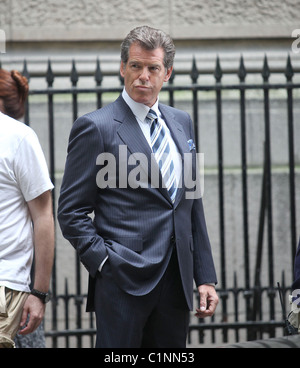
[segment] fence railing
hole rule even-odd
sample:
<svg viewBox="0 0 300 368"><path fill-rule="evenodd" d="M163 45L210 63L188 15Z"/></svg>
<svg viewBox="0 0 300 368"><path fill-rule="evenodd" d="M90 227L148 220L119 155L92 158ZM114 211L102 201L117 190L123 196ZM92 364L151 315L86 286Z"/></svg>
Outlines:
<svg viewBox="0 0 300 368"><path fill-rule="evenodd" d="M299 158L295 159L295 128L299 135L299 121L294 119L295 102L299 97L300 83L293 80L299 76L298 70L294 70L289 55L283 69L274 71L269 68L267 55L262 61L261 71L246 69L242 56L237 70L224 73L221 66L221 60L217 57L213 74L208 76L210 81L206 82L206 76L195 60L191 60L191 70L189 74L174 71L168 84L162 88L167 103L174 106L183 100L188 104L194 124L196 142L201 146L201 110L208 100L214 108L210 116L214 119L216 139L216 163L214 179L217 196L217 206L214 210L214 215L218 217L217 242L219 247L217 267L219 282L217 288L220 298L217 314L210 320L197 320L191 313L189 340L189 344L214 344L268 337L274 337L276 333L283 334L285 312L289 307L286 302L293 273L293 263L297 241L297 198L296 179L300 162ZM110 96L120 93L123 88L123 82L116 71L115 77L118 83L104 86L102 81L108 76L102 73L99 60L95 64L93 85L80 87L78 82L87 75L80 75L73 60L68 79L70 86L53 87L55 80L67 75L55 76L52 70L52 62L48 61L47 71L44 78L48 87L31 89L25 119L26 124L31 122L32 97L37 96L46 97L49 147L49 169L51 178L57 189L53 192L54 214L59 187L55 154L57 147L56 137L55 96L64 95L71 97L72 115L70 119L74 122L78 116L79 97L83 95L94 96L96 101L95 108L101 108L103 104L108 102ZM75 264L76 284L74 292L69 292L70 282L65 280L64 292L57 293L57 285L62 282L55 262L52 280L52 290L53 298L49 310L45 330L48 346L93 346L95 331L94 316L83 311L86 295L82 290L81 267L77 258ZM238 174L241 187L241 201L240 205L241 223L241 238L239 242L241 268L233 273L233 282L228 283L229 269L227 263L229 257L226 236L227 219L225 202L229 200L225 191L227 170L224 161L224 143L228 134L224 131L224 110L230 103L230 93L234 93L234 100L239 111L238 116L239 130L236 139L240 141L240 162ZM284 173L288 187L284 192L288 206L282 216L289 219L284 253L289 253L288 262L282 269L278 270L278 262L274 262L274 211L273 184L274 166L272 162L272 92L277 90L281 105L286 110L285 121L280 128L287 129L287 140L286 145L288 153ZM257 199L257 224L254 237L250 228L249 189L249 173L252 169L248 156L248 145L249 141L248 118L249 102L253 97L259 101L262 112L262 130L259 134L264 146L260 176L261 184ZM280 307L278 293L278 272L282 272L280 282L285 302L283 312ZM26 60L22 70L30 81L36 76L29 75ZM267 269L262 283L260 275ZM60 256L59 250L56 252L56 261ZM267 254L267 260L263 261L263 254ZM252 82L246 81L249 75ZM209 94L209 99L202 98ZM252 235L250 245L250 231ZM251 266L250 259L254 259Z"/></svg>

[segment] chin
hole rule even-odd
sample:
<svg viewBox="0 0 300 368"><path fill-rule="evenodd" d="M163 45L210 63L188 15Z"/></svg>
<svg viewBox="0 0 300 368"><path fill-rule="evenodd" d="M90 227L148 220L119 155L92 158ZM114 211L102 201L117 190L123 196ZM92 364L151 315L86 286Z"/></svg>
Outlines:
<svg viewBox="0 0 300 368"><path fill-rule="evenodd" d="M136 98L133 98L136 102L141 103L145 105L149 105L151 104L147 98L139 96L136 96ZM153 105L152 103L151 107Z"/></svg>

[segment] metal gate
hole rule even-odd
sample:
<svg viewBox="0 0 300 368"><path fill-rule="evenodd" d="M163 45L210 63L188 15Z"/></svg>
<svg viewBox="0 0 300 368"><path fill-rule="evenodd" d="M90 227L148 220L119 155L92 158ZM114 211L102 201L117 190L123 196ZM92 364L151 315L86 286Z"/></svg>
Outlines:
<svg viewBox="0 0 300 368"><path fill-rule="evenodd" d="M164 98L172 107L185 103L193 118L196 140L201 151L202 122L201 115L207 103L211 108L212 124L216 138L215 153L216 164L213 170L216 197L214 243L214 251L217 255L217 269L219 282L217 286L220 302L215 316L208 320L197 320L191 312L188 346L214 346L229 342L243 341L283 335L284 317L289 307L286 302L293 276L293 264L299 233L296 220L298 194L295 177L299 176L300 155L294 142L296 136L300 138L299 120L293 119L300 95L299 71L293 69L289 55L283 68L270 69L267 56L261 60L261 70L245 67L243 57L239 60L237 69L222 69L219 57L209 71L201 69L201 61L191 60L191 71L175 70L168 84L162 88ZM53 193L55 214L59 187L56 153L58 146L56 113L59 95L70 110L70 127L80 113L80 108L91 95L95 104L94 108L98 108L111 101L122 91L123 83L117 72L112 74L101 70L100 61L96 59L93 73L77 71L77 62L72 61L69 72L53 72L54 62L48 61L46 74L29 71L30 60L23 63L23 73L30 79L30 93L25 122L32 125L32 110L37 108L40 98L46 107L45 113L47 136L47 153L51 178L57 189ZM46 339L49 347L93 346L95 334L94 316L85 312L86 289L82 275L83 271L78 259L74 259L74 279L62 278L57 263L60 258L59 246L57 248L51 290L53 297L48 309L45 324ZM240 202L235 204L239 209L242 235L237 243L238 254L228 254L229 242L226 237L227 222L231 220L226 211L226 201L230 201L225 189L228 172L224 158L224 149L228 133L224 131L224 110L233 102L239 128L235 138L239 143L238 165L234 174L241 188ZM274 204L273 181L279 171L283 182L282 193L285 205L282 214L285 220L284 239L284 253L288 255L281 267L277 257L277 224L274 230ZM259 123L252 121L253 126L260 126L259 137L263 146L259 167L253 168L249 162L249 122L248 109L252 99L257 104L260 116ZM281 104L280 111L285 111L279 134L287 139L280 144L285 146L286 162L281 169L272 160L272 144L273 110L275 101ZM256 192L256 226L250 230L250 216L249 192L249 178L253 169L261 187ZM233 270L228 267L228 260L235 257L241 263L240 269ZM278 282L283 292L284 310L281 309L278 293ZM47 85L41 88L33 81L40 79ZM105 80L114 76L114 82L105 84ZM81 86L80 82L88 77L90 81ZM62 240L57 234L57 245ZM208 227L211 221L207 217Z"/></svg>

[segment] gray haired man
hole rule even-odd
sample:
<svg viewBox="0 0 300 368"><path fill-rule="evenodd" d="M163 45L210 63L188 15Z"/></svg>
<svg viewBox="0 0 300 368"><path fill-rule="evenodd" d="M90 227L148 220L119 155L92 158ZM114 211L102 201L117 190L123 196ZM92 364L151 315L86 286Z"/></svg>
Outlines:
<svg viewBox="0 0 300 368"><path fill-rule="evenodd" d="M196 153L191 119L187 113L159 103L158 96L164 82L168 81L172 73L175 48L172 39L162 31L145 26L133 29L122 43L120 72L124 80L125 88L117 100L101 109L90 113L80 118L75 122L70 135L68 154L59 203L58 217L63 234L76 249L90 276L87 310L96 310L97 336L96 347L107 348L139 347L158 348L176 348L185 347L189 320L189 312L193 307L193 287L195 281L200 297L200 304L196 310L196 315L201 317L212 316L219 301L214 286L217 280L205 222L202 199L186 195L193 189L185 186L183 169L189 171L192 177L196 176ZM96 160L103 152L116 159L116 185L98 188L96 177L98 173L106 164ZM126 172L129 177L142 175L146 172L146 183L137 187L129 185L119 173ZM125 146L130 160L120 161L119 150ZM153 171L158 173L158 185L150 185ZM188 153L191 157L190 166L183 165ZM147 163L139 163L140 156L147 158ZM93 222L88 214L93 212L95 216Z"/></svg>

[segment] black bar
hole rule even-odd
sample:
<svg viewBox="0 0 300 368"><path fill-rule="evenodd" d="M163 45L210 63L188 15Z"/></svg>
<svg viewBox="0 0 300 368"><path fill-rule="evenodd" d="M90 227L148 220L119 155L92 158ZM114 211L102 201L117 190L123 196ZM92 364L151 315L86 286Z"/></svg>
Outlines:
<svg viewBox="0 0 300 368"><path fill-rule="evenodd" d="M222 107L221 88L217 88L216 91L216 103L217 137L218 165L219 191L219 220L220 242L221 270L221 282L222 288L226 289L226 261L225 238L225 225L224 202L224 185L223 162L223 140L222 117ZM222 320L226 322L228 313L227 308L227 296L225 292L221 297L222 309ZM222 71L219 62L219 58L217 58L215 73L216 85L219 87L221 86ZM223 336L223 342L228 342L228 333L227 329L222 330Z"/></svg>
<svg viewBox="0 0 300 368"><path fill-rule="evenodd" d="M162 87L162 91L202 91L206 92L220 90L259 90L286 89L288 85L287 83L268 83L268 85L264 84L250 84L246 85L234 84L222 84L221 86L215 85L174 85L166 85ZM91 94L100 92L105 93L119 93L123 91L123 87L109 87L97 86L99 87L87 88L80 88L74 87L58 89L46 90L48 89L37 89L29 91L29 95L36 95L59 94L70 94L91 93ZM295 83L289 88L296 89L300 89L300 83Z"/></svg>
<svg viewBox="0 0 300 368"><path fill-rule="evenodd" d="M264 114L265 130L266 166L266 188L267 210L267 217L268 239L268 272L270 292L268 296L269 298L270 312L270 320L275 320L275 305L274 300L275 296L271 288L274 286L274 272L273 239L273 231L272 208L272 178L271 161L271 157L270 116L269 93L269 89L265 87L264 92ZM264 65L262 74L266 87L268 87L268 84L270 73L268 66L267 58L265 55ZM272 331L271 337L275 337L275 331Z"/></svg>
<svg viewBox="0 0 300 368"><path fill-rule="evenodd" d="M296 206L295 183L295 171L294 148L294 128L293 105L293 89L292 78L294 74L293 69L291 63L290 56L288 56L286 72L287 86L287 99L288 137L289 159L289 177L290 199L290 215L291 237L291 251L292 267L291 271L293 280L294 274L294 261L296 253L297 244L296 225Z"/></svg>
<svg viewBox="0 0 300 368"><path fill-rule="evenodd" d="M52 201L53 211L54 217L56 212L56 199L55 190L56 186L55 173L55 143L54 120L54 114L53 95L48 93L48 118L49 140L49 157L50 165L49 163L50 171L50 177L52 182L54 186L54 190L52 192ZM51 283L52 287L51 290L53 301L51 311L52 309L52 329L55 330L57 329L57 311L56 298L57 294L56 285L56 280L57 276L56 271L56 251L55 253L52 274ZM46 76L47 85L50 90L53 85L54 79L54 75L52 71L50 59L48 62L48 68ZM52 341L53 347L56 348L57 346L57 340L55 337Z"/></svg>
<svg viewBox="0 0 300 368"><path fill-rule="evenodd" d="M27 98L25 102L25 108L24 123L29 126L30 125L29 112L29 99ZM30 76L27 67L27 62L25 58L23 65L23 69L22 73L27 79L29 84L30 80Z"/></svg>
<svg viewBox="0 0 300 368"><path fill-rule="evenodd" d="M250 289L250 276L249 253L249 244L248 221L248 198L247 175L247 146L246 123L246 117L245 94L245 90L241 88L240 93L240 114L241 136L241 155L242 177L242 196L243 218L244 251L244 267L245 289L248 290ZM245 292L245 297L246 319L251 321L251 310L250 301L251 293ZM238 75L242 86L244 84L246 75L246 70L244 66L243 57L241 57L240 62L240 66ZM252 338L251 337L248 330L248 339Z"/></svg>
<svg viewBox="0 0 300 368"><path fill-rule="evenodd" d="M99 58L97 58L96 65L96 69L95 76L96 86L101 86L103 79L103 75L100 67L100 63ZM97 92L97 107L98 109L102 107L102 92L98 91L100 92Z"/></svg>
<svg viewBox="0 0 300 368"><path fill-rule="evenodd" d="M192 96L193 116L194 131L196 146L197 144L197 151L200 152L199 132L198 115L198 97L197 86L199 74L196 63L195 58L193 58L192 70L190 75L192 83L192 86L196 88L191 88L192 92Z"/></svg>

